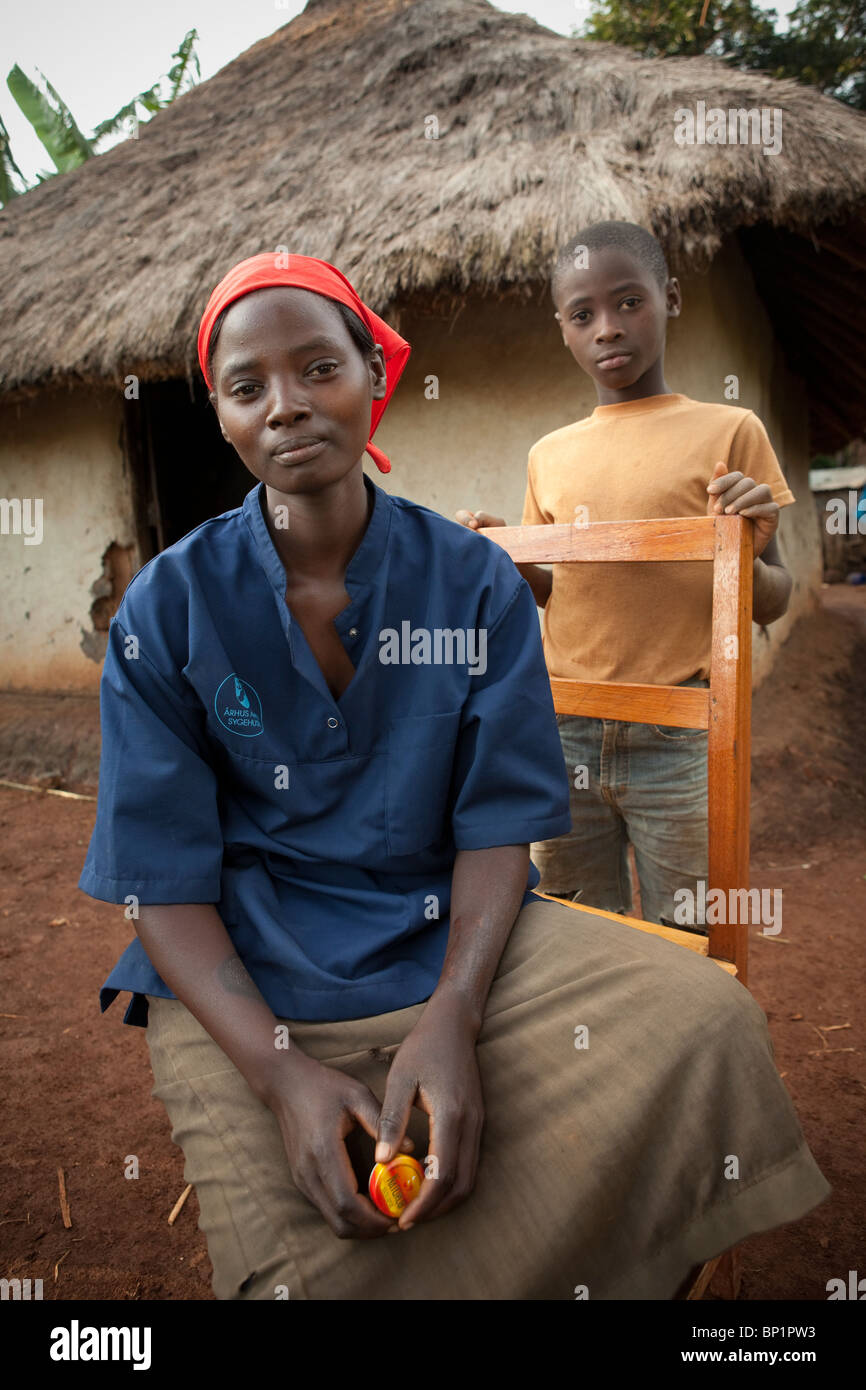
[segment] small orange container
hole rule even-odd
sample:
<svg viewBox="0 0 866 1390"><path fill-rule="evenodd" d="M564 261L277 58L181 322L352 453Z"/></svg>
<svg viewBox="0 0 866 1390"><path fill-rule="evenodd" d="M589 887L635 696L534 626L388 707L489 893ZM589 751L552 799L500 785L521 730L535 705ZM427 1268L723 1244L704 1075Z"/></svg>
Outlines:
<svg viewBox="0 0 866 1390"><path fill-rule="evenodd" d="M395 1155L388 1163L377 1163L372 1170L369 1181L369 1191L371 1198L378 1209L388 1216L398 1217L409 1203L417 1196L424 1174L421 1164L412 1157L403 1153Z"/></svg>

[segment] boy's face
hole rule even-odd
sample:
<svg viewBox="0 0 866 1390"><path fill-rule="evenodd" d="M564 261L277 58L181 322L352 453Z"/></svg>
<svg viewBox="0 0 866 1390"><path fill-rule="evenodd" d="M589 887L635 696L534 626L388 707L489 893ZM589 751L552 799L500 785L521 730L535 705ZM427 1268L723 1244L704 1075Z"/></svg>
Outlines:
<svg viewBox="0 0 866 1390"><path fill-rule="evenodd" d="M614 401L622 394L636 395L632 388L640 387L645 377L648 394L659 389L668 319L679 316L681 299L678 281L672 278L662 287L647 268L631 254L615 248L588 251L588 268L571 268L559 274L555 286L556 315L564 342L581 368L595 381L601 398Z"/></svg>
<svg viewBox="0 0 866 1390"><path fill-rule="evenodd" d="M381 347L366 361L353 341L335 304L312 291L277 286L247 294L229 307L218 337L212 364L214 390L211 394L222 432L253 476L280 493L311 493L339 480L359 464L368 442L372 400L384 397L386 377Z"/></svg>

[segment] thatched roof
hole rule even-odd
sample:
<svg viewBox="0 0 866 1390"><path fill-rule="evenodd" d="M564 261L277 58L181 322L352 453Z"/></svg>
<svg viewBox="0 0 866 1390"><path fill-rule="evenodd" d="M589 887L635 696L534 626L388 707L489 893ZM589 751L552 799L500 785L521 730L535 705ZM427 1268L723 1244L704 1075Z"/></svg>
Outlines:
<svg viewBox="0 0 866 1390"><path fill-rule="evenodd" d="M0 390L17 394L63 380L119 382L132 371L146 381L193 372L198 319L212 285L238 258L279 244L336 262L380 311L429 293L539 291L557 246L584 222L613 217L645 222L661 236L678 269L707 264L726 237L739 233L778 331L809 391L815 447L832 448L866 427L866 367L855 325L866 301L866 122L861 115L805 86L738 72L710 59L647 60L617 47L569 39L476 0L311 0L304 12L159 114L132 139L0 209ZM680 146L673 140L674 111L700 101L723 108L780 108L783 112L783 152L768 157L752 145ZM439 119L439 139L424 139L425 117Z"/></svg>

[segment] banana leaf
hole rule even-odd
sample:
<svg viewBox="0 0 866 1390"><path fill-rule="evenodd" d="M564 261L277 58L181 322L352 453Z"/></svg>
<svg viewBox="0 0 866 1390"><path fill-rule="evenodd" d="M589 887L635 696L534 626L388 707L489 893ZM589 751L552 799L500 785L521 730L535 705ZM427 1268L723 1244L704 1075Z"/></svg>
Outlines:
<svg viewBox="0 0 866 1390"><path fill-rule="evenodd" d="M47 90L47 96L29 79L16 63L7 76L7 85L11 93L51 158L58 172L62 173L78 166L94 154L93 144L80 130L65 103L47 79L41 74Z"/></svg>
<svg viewBox="0 0 866 1390"><path fill-rule="evenodd" d="M153 87L139 94L123 107L112 117L96 126L93 133L94 143L107 136L128 128L130 124L135 128L139 124L137 107L142 106L147 111L154 113L162 108L165 103L160 99L157 82Z"/></svg>
<svg viewBox="0 0 866 1390"><path fill-rule="evenodd" d="M11 153L8 133L4 123L0 117L0 204L5 205L28 189L26 181ZM17 176L23 187L16 187L13 181L13 175Z"/></svg>
<svg viewBox="0 0 866 1390"><path fill-rule="evenodd" d="M177 51L171 55L179 61L169 70L168 79L172 84L171 92L166 104L171 104L179 94L186 79L190 87L195 84L196 78L191 77L190 66L195 65L196 75L200 80L200 66L198 57L195 53L193 47L199 36L196 29L191 29L184 37Z"/></svg>

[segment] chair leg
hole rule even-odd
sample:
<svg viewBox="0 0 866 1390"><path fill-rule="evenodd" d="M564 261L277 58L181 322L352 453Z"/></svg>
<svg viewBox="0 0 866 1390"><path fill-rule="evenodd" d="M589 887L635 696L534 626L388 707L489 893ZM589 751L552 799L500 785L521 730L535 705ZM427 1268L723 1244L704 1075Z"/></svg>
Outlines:
<svg viewBox="0 0 866 1390"><path fill-rule="evenodd" d="M733 1247L724 1253L720 1258L717 1266L708 1286L708 1291L720 1299L729 1300L737 1300L740 1294L742 1273L739 1251L738 1247Z"/></svg>
<svg viewBox="0 0 866 1390"><path fill-rule="evenodd" d="M674 1301L698 1301L708 1292L720 1300L735 1300L739 1297L741 1282L741 1271L738 1247L733 1248L699 1266L694 1267L673 1296Z"/></svg>
<svg viewBox="0 0 866 1390"><path fill-rule="evenodd" d="M673 1299L683 1301L693 1301L701 1299L708 1286L717 1266L720 1257L716 1257L703 1265L693 1267L675 1294Z"/></svg>

